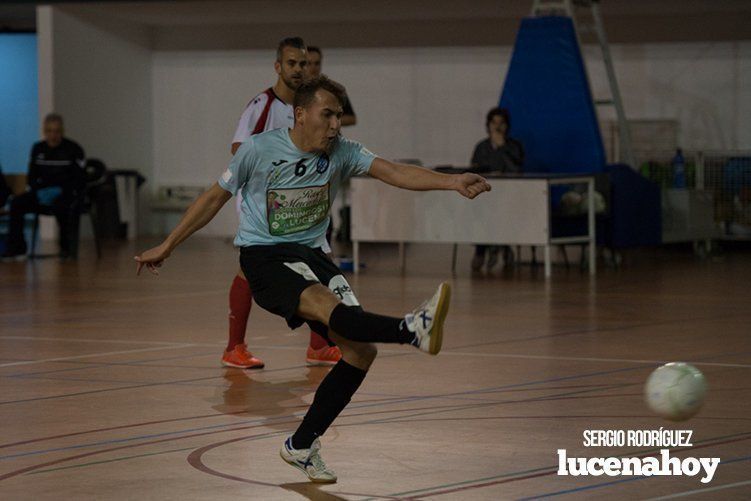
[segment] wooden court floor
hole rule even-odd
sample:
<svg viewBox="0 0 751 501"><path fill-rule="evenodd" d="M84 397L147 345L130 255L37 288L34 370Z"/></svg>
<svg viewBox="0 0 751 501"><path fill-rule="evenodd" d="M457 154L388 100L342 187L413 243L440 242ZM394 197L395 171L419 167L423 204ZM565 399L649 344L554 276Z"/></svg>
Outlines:
<svg viewBox="0 0 751 501"><path fill-rule="evenodd" d="M397 273L395 246L364 246L366 272L349 280L362 304L371 311L401 315L429 297L440 280L451 279L454 291L443 353L434 358L403 346L383 345L367 380L323 440L322 455L339 476L338 484L316 487L277 456L282 440L295 429L327 369L305 367L306 331L289 332L283 321L254 306L248 333L249 346L268 364L263 371L224 370L218 362L226 337L227 290L238 263L235 252L226 242L196 237L177 251L159 276L134 276L134 244L109 245L98 262L86 251L77 262L0 263L0 499L213 499L304 499L323 500L406 499L489 500L551 497L629 499L751 499L751 255L737 252L701 262L686 252L650 251L629 255L620 271L601 267L596 278L557 266L550 282L531 267L472 277L467 271L470 248L462 249L457 277L449 275L449 248L410 246L406 275ZM557 449L566 449L570 457L656 456L655 447L584 448L583 430L657 430L661 427L693 431L693 447L670 450L677 457L721 457L713 482L702 484L698 477L557 476ZM704 410L690 422L673 424L651 416L642 402L642 385L650 371L662 361L691 361L706 374L710 387Z"/></svg>

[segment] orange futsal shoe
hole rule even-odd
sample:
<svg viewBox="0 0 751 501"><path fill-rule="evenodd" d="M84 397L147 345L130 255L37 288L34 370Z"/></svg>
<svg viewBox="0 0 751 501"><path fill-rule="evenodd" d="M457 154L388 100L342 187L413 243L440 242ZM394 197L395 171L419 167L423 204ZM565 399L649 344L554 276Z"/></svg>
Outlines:
<svg viewBox="0 0 751 501"><path fill-rule="evenodd" d="M264 367L265 363L247 350L247 345L243 343L235 346L232 350L224 352L222 359L222 366L246 369L259 369Z"/></svg>
<svg viewBox="0 0 751 501"><path fill-rule="evenodd" d="M317 350L310 346L307 347L306 361L309 366L333 366L341 359L342 355L340 349L336 346L325 346Z"/></svg>

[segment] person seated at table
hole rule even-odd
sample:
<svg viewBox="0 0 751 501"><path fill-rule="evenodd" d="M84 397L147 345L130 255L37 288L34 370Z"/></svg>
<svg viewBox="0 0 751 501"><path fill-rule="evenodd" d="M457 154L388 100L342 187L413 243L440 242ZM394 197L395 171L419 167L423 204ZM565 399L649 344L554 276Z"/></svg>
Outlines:
<svg viewBox="0 0 751 501"><path fill-rule="evenodd" d="M475 146L471 161L472 171L485 174L504 173L521 173L524 159L523 145L518 141L508 136L510 118L508 110L504 108L494 107L486 114L486 129L488 137L480 142ZM487 268L488 272L497 264L499 252L503 248L504 266L512 264L514 259L513 252L509 246L499 246L477 245L471 265L472 271L479 271L485 263L486 253L488 257Z"/></svg>
<svg viewBox="0 0 751 501"><path fill-rule="evenodd" d="M27 248L23 233L24 215L28 213L37 213L49 207L59 223L60 257L70 257L74 252L74 240L79 218L78 205L84 182L83 168L85 164L84 150L77 143L64 137L63 120L59 114L51 113L45 117L43 128L44 140L34 144L31 154L27 179L29 191L13 198L10 205L10 221L6 249L1 258L11 259L25 256Z"/></svg>

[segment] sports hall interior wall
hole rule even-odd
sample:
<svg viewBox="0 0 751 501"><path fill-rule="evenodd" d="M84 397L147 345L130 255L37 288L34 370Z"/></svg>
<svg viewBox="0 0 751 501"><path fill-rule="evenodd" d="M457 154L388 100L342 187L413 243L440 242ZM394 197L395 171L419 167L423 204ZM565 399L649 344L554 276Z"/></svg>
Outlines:
<svg viewBox="0 0 751 501"><path fill-rule="evenodd" d="M102 158L113 168L138 168L149 180L142 191L142 233L160 233L165 227L164 217L147 211L149 196L161 184L210 184L229 161L229 142L239 116L248 99L274 82L273 48L238 48L232 30L225 38L209 36L217 31L217 23L195 27L191 47L174 34L185 32L185 25L155 26L118 16L105 17L99 7L67 6L39 7L40 16L48 16L54 50L50 61L40 60L40 113L46 113L43 103L48 102L67 117L69 135L83 144L90 155ZM375 152L389 158L419 158L427 165L466 164L474 144L484 136L483 114L497 102L512 50L513 36L499 32L497 44L465 45L473 40L462 39L456 46L444 45L443 35L426 39L424 46L414 46L414 39L401 39L406 46L393 46L395 37L382 31L382 45L375 44L372 33L362 46L346 47L332 43L331 33L316 38L315 25L300 26L300 34L325 49L324 71L346 85L358 116L358 125L346 130L346 134L367 144ZM751 149L751 41L690 41L614 43L611 49L629 119L676 119L679 124L679 143L690 148ZM606 91L606 80L595 46L584 46L593 92L598 97ZM236 216L226 208L203 234L227 236L233 232ZM259 36L271 37L263 29ZM43 89L45 80L52 89ZM382 17L373 22L389 22Z"/></svg>

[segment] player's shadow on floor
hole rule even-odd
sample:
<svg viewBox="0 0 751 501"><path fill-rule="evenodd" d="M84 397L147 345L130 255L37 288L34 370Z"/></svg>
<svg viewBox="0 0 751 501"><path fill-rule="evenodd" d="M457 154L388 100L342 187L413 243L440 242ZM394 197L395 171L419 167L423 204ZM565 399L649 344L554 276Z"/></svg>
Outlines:
<svg viewBox="0 0 751 501"><path fill-rule="evenodd" d="M348 499L320 490L321 485L310 482L300 482L298 483L294 483L280 484L280 487L286 490L294 492L312 501L345 501Z"/></svg>
<svg viewBox="0 0 751 501"><path fill-rule="evenodd" d="M329 367L305 367L294 373L291 379L283 380L276 374L257 371L252 372L240 369L224 369L223 377L228 384L222 391L220 396L215 396L214 401L220 400L222 402L211 407L222 413L252 417L256 416L264 418L263 425L277 429L288 430L296 426L296 422L301 420L312 399L312 394L329 371ZM307 400L303 400L307 395L311 395Z"/></svg>

